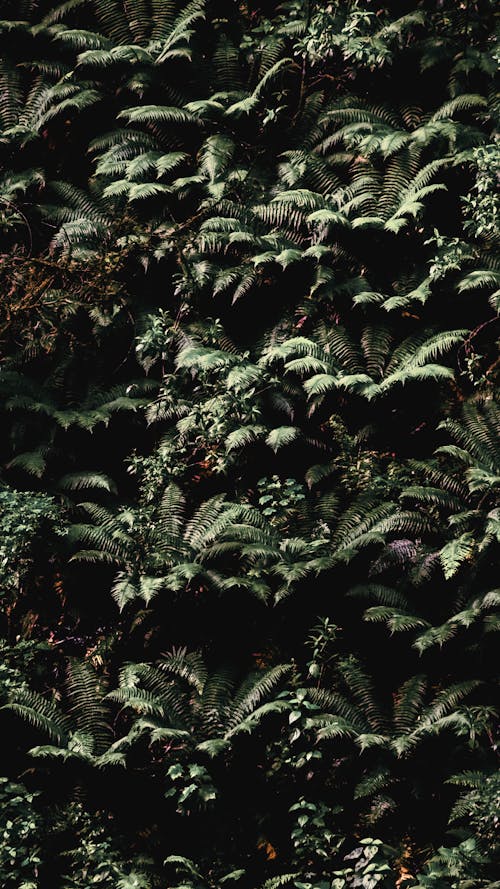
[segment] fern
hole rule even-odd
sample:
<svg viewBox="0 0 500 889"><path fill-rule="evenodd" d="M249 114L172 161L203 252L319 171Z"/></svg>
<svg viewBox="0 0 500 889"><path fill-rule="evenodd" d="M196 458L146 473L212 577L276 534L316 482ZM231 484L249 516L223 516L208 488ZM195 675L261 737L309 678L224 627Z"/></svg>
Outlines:
<svg viewBox="0 0 500 889"><path fill-rule="evenodd" d="M176 730L176 737L212 755L218 755L234 737L243 732L252 732L268 713L279 712L283 705L272 699L280 685L291 673L290 666L277 666L261 673L252 673L238 686L233 670L222 668L213 673L208 672L200 655L182 650L173 652L154 667L147 665L131 665L122 674L120 688L108 696L128 709L138 713L140 726L151 732ZM150 715L154 719L149 723L142 723L143 715ZM135 735L133 726L130 735Z"/></svg>
<svg viewBox="0 0 500 889"><path fill-rule="evenodd" d="M444 546L440 552L440 556L444 573L446 579L450 579L458 570L465 560L470 559L474 549L474 540L473 536L470 532L466 532L457 539L451 541Z"/></svg>

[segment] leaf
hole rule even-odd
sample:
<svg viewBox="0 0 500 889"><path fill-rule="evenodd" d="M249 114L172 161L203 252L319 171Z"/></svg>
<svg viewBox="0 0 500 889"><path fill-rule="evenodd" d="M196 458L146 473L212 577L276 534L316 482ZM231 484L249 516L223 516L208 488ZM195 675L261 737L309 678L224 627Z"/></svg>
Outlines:
<svg viewBox="0 0 500 889"><path fill-rule="evenodd" d="M457 288L460 293L479 288L484 288L486 287L494 289L499 287L500 283L500 273L492 270L475 270L462 278L457 287Z"/></svg>
<svg viewBox="0 0 500 889"><path fill-rule="evenodd" d="M188 111L172 106L146 105L141 105L132 108L124 109L117 114L117 118L123 118L127 119L129 123L156 124L158 123L163 124L198 123L197 119Z"/></svg>
<svg viewBox="0 0 500 889"><path fill-rule="evenodd" d="M111 592L120 610L123 610L128 603L140 596L139 591L134 581L123 572L119 572L113 584Z"/></svg>
<svg viewBox="0 0 500 889"><path fill-rule="evenodd" d="M275 256L275 261L282 266L283 269L285 269L290 265L302 259L303 255L302 251L297 249L287 248Z"/></svg>
<svg viewBox="0 0 500 889"><path fill-rule="evenodd" d="M155 197L162 194L170 194L172 191L172 187L156 182L149 182L147 183L142 183L132 184L129 189L129 201L136 201Z"/></svg>
<svg viewBox="0 0 500 889"><path fill-rule="evenodd" d="M462 564L472 556L475 548L475 542L472 532L465 532L457 539L451 541L440 550L440 557L443 568L445 578L450 579L458 571Z"/></svg>
<svg viewBox="0 0 500 889"><path fill-rule="evenodd" d="M275 453L281 448L295 441L300 434L300 430L296 427L287 426L283 426L272 430L268 435L265 442L273 449Z"/></svg>
<svg viewBox="0 0 500 889"><path fill-rule="evenodd" d="M254 443L265 434L266 430L264 426L258 425L252 425L250 426L242 427L233 431L227 436L226 443L226 449L228 453Z"/></svg>
<svg viewBox="0 0 500 889"><path fill-rule="evenodd" d="M102 473L90 471L66 474L59 479L58 486L61 490L65 490L76 491L91 488L101 489L113 493L117 493L116 485L110 477Z"/></svg>
<svg viewBox="0 0 500 889"><path fill-rule="evenodd" d="M328 224L337 225L346 228L351 228L351 222L342 212L325 209L320 210L317 210L307 216L307 222L315 224Z"/></svg>

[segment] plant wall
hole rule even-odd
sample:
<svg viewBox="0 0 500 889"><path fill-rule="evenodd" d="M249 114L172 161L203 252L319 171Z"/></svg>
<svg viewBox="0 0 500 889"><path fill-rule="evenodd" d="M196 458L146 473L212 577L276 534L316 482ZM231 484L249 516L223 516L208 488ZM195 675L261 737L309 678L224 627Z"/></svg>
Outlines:
<svg viewBox="0 0 500 889"><path fill-rule="evenodd" d="M149 0L3 0L0 20L1 435L1 681L0 874L5 889L356 889L482 889L498 887L497 677L500 529L498 174L495 13L493 0L380 0L256 2Z"/></svg>

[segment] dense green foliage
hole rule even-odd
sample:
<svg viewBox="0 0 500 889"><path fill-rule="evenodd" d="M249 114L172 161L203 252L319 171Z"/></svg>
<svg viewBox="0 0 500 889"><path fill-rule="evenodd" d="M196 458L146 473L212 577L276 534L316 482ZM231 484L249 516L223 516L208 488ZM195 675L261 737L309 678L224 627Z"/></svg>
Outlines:
<svg viewBox="0 0 500 889"><path fill-rule="evenodd" d="M5 743L0 791L0 880L5 889L213 889L356 889L497 887L499 787L495 725L500 536L499 280L496 54L493 0L355 0L262 2L219 0L3 0L0 26L1 440L1 727Z"/></svg>

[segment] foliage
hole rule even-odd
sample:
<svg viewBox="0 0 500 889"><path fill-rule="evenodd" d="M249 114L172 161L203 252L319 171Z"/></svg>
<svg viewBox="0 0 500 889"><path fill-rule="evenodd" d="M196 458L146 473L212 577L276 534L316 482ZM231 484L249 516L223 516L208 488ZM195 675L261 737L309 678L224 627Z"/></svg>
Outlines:
<svg viewBox="0 0 500 889"><path fill-rule="evenodd" d="M496 886L496 634L500 594L494 577L500 554L498 167L497 47L492 0L277 2L98 0L5 0L0 25L1 420L0 579L2 597L0 723L5 742L0 867L2 885L32 889L151 889L237 886L243 889L333 889L417 886L440 889Z"/></svg>
<svg viewBox="0 0 500 889"><path fill-rule="evenodd" d="M500 783L498 774L485 775L481 773L463 773L451 778L449 782L468 789L462 794L455 804L451 817L451 823L464 822L467 829L472 832L483 848L494 858L498 847L498 818Z"/></svg>
<svg viewBox="0 0 500 889"><path fill-rule="evenodd" d="M3 776L0 781L1 816L0 869L2 884L6 887L15 886L21 889L35 889L39 886L38 877L38 867L41 861L39 844L42 836L42 821L35 807L36 794L30 793L25 786L10 781Z"/></svg>
<svg viewBox="0 0 500 889"><path fill-rule="evenodd" d="M395 852L377 839L367 838L361 841L360 845L344 857L348 864L343 870L336 872L332 885L332 889L343 889L348 886L372 889L376 886L391 886L395 877L391 865Z"/></svg>
<svg viewBox="0 0 500 889"><path fill-rule="evenodd" d="M40 555L41 546L49 540L53 541L52 546L57 545L57 532L62 533L62 523L59 510L53 499L45 494L39 493L21 492L5 488L0 491L1 515L0 570L0 583L4 600L4 608L11 604L16 597L22 595L23 588L29 581L29 574Z"/></svg>

